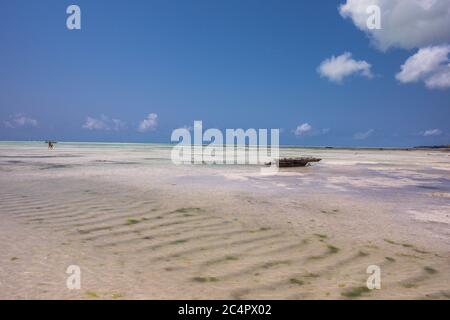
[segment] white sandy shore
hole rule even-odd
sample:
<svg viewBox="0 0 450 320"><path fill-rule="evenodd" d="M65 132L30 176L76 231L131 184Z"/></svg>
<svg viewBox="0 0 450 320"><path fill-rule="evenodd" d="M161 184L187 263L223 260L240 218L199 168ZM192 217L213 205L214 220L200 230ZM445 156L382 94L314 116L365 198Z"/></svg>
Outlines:
<svg viewBox="0 0 450 320"><path fill-rule="evenodd" d="M67 299L96 299L191 298L195 299L254 298L280 299L357 298L377 299L386 298L450 298L450 153L434 151L381 151L375 150L283 149L282 156L307 155L322 157L323 161L311 167L283 170L276 176L262 176L256 166L175 166L169 161L170 147L161 145L78 144L58 144L55 150L47 150L44 144L24 143L0 143L0 298ZM382 272L382 289L368 292L357 290L366 284L368 265L379 265ZM67 290L65 269L72 264L80 266L82 273L82 290Z"/></svg>

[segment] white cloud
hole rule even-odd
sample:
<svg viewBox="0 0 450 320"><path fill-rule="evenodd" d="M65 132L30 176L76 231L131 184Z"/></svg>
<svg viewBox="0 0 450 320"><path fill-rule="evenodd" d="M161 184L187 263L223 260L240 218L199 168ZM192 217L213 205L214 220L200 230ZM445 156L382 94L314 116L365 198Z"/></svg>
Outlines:
<svg viewBox="0 0 450 320"><path fill-rule="evenodd" d="M299 125L293 130L292 129L293 134L294 134L299 137L306 136L313 136L324 135L328 134L331 130L330 128L323 128L321 129L313 128L313 126L308 123L303 123ZM284 131L283 127L282 129L281 127L280 132L284 132Z"/></svg>
<svg viewBox="0 0 450 320"><path fill-rule="evenodd" d="M392 47L408 49L417 48L445 43L450 41L450 0L348 0L339 6L339 11L342 17L351 19L357 28L365 32L377 48L384 51ZM367 24L367 19L371 16L366 11L370 5L376 5L380 8L381 14L381 29L368 29Z"/></svg>
<svg viewBox="0 0 450 320"><path fill-rule="evenodd" d="M442 132L441 130L436 128L437 129L430 129L420 133L422 134L421 135L425 136L423 137L434 136L439 136L443 133Z"/></svg>
<svg viewBox="0 0 450 320"><path fill-rule="evenodd" d="M362 140L366 139L371 136L374 132L374 131L375 130L371 129L365 132L359 132L354 134L354 139L358 140Z"/></svg>
<svg viewBox="0 0 450 320"><path fill-rule="evenodd" d="M4 122L5 127L9 128L26 127L35 127L38 125L38 121L32 118L26 116L22 114L17 114L15 115L10 117L10 120Z"/></svg>
<svg viewBox="0 0 450 320"><path fill-rule="evenodd" d="M121 130L126 128L126 123L118 119L111 119L112 125L112 130L117 131Z"/></svg>
<svg viewBox="0 0 450 320"><path fill-rule="evenodd" d="M294 134L298 136L302 136L308 134L313 129L311 125L307 123L304 123L300 125L295 129Z"/></svg>
<svg viewBox="0 0 450 320"><path fill-rule="evenodd" d="M147 118L140 122L139 126L138 127L138 131L141 132L154 131L156 128L158 124L158 122L157 118L158 118L157 114L153 113L150 113L147 117Z"/></svg>
<svg viewBox="0 0 450 320"><path fill-rule="evenodd" d="M443 89L450 88L450 64L443 68L438 72L435 73L427 79L425 81L426 86L431 89Z"/></svg>
<svg viewBox="0 0 450 320"><path fill-rule="evenodd" d="M94 130L117 131L124 129L127 125L122 121L118 119L111 119L108 117L104 115L103 115L98 119L89 116L87 117L85 122L82 126L82 128L90 130Z"/></svg>
<svg viewBox="0 0 450 320"><path fill-rule="evenodd" d="M442 46L437 46L422 48L418 52L407 59L405 63L401 67L401 71L396 76L397 80L404 83L423 81L428 88L433 89L441 89L450 88L450 65L448 56L450 52L450 45L440 45Z"/></svg>
<svg viewBox="0 0 450 320"><path fill-rule="evenodd" d="M82 127L86 129L93 130L107 130L107 126L103 121L98 119L92 118L88 116L86 119L86 120Z"/></svg>
<svg viewBox="0 0 450 320"><path fill-rule="evenodd" d="M372 78L371 68L370 64L363 60L357 61L351 58L353 54L347 52L337 57L333 56L330 58L325 60L319 65L318 70L319 74L323 77L325 77L332 81L340 83L344 78L353 74L358 74L364 76L368 78Z"/></svg>

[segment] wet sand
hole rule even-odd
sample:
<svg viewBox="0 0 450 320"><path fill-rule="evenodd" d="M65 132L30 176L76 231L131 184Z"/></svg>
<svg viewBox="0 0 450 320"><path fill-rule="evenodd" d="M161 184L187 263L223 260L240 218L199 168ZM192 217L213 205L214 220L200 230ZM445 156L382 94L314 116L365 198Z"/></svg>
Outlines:
<svg viewBox="0 0 450 320"><path fill-rule="evenodd" d="M2 143L0 149L0 299L228 299L450 299L450 153L438 151L300 149L288 148L280 150L282 156L305 155L321 157L323 161L310 167L281 170L277 176L261 175L258 166L201 165L175 166L170 161L170 147L162 145L106 144L58 144L54 150L48 150L42 143ZM367 268L370 264L381 267L381 290L366 290ZM81 269L81 290L68 290L66 284L68 265L78 265Z"/></svg>

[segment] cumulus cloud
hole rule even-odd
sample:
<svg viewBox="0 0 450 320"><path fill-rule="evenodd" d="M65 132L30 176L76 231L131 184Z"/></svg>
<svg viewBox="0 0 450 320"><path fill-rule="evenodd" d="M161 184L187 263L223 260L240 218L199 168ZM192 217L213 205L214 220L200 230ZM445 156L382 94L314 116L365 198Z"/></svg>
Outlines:
<svg viewBox="0 0 450 320"><path fill-rule="evenodd" d="M401 71L396 76L397 80L404 83L423 81L428 88L433 89L444 89L450 87L450 65L448 56L450 52L450 45L444 45L440 46L437 46L422 48L418 52L407 59L405 63L401 67Z"/></svg>
<svg viewBox="0 0 450 320"><path fill-rule="evenodd" d="M153 131L157 129L156 128L158 124L158 118L157 114L153 113L150 113L147 117L147 118L141 121L138 127L138 131L141 132Z"/></svg>
<svg viewBox="0 0 450 320"><path fill-rule="evenodd" d="M308 123L303 123L299 125L293 130L292 129L292 133L299 137L306 136L313 136L324 135L328 134L331 130L330 128L323 128L321 129L313 128L313 126ZM281 127L280 132L282 132L285 130Z"/></svg>
<svg viewBox="0 0 450 320"><path fill-rule="evenodd" d="M83 128L91 130L107 130L107 125L101 120L93 118L88 116L86 119L85 123L82 125L82 129Z"/></svg>
<svg viewBox="0 0 450 320"><path fill-rule="evenodd" d="M124 129L127 125L122 121L118 119L111 119L108 117L104 115L102 115L99 119L91 117L90 116L86 117L85 123L82 126L82 128L90 130L118 131Z"/></svg>
<svg viewBox="0 0 450 320"><path fill-rule="evenodd" d="M352 58L352 53L346 52L338 57L333 56L330 58L323 61L319 66L317 70L320 75L327 78L331 81L340 83L344 78L353 74L358 74L368 78L372 78L371 68L370 64L363 60L357 61Z"/></svg>
<svg viewBox="0 0 450 320"><path fill-rule="evenodd" d="M312 128L313 129L311 125L307 123L304 123L300 125L294 130L294 134L298 136L302 136L307 134L311 132Z"/></svg>
<svg viewBox="0 0 450 320"><path fill-rule="evenodd" d="M420 133L422 134L421 135L425 136L423 137L435 136L439 136L443 133L442 132L441 130L436 128L437 129L430 129Z"/></svg>
<svg viewBox="0 0 450 320"><path fill-rule="evenodd" d="M450 0L348 0L339 6L339 11L342 17L351 19L357 28L365 32L376 47L383 51L393 47L408 49L417 48L450 42ZM365 10L372 5L376 5L380 8L381 18L381 29L369 29L367 26L367 19L372 15Z"/></svg>
<svg viewBox="0 0 450 320"><path fill-rule="evenodd" d="M364 140L370 137L374 132L374 131L375 130L371 129L365 132L358 132L354 134L353 138L357 140Z"/></svg>
<svg viewBox="0 0 450 320"><path fill-rule="evenodd" d="M29 127L35 127L38 125L38 121L32 118L26 116L22 114L17 114L15 115L10 117L10 120L6 121L4 121L4 126L8 128Z"/></svg>

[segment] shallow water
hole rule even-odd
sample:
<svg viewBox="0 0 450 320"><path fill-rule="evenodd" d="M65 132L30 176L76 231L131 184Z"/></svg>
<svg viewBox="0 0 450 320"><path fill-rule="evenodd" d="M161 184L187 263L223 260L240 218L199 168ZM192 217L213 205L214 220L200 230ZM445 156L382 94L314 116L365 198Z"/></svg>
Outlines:
<svg viewBox="0 0 450 320"><path fill-rule="evenodd" d="M324 160L309 167L282 169L275 175L263 175L258 165L174 165L170 159L171 145L75 143L58 143L53 151L40 142L25 143L1 142L0 147L0 213L1 225L0 240L4 244L0 250L0 283L9 289L0 292L0 298L238 298L348 298L347 293L365 284L367 265L379 264L383 272L383 289L362 294L359 298L447 298L450 294L450 227L450 153L436 151L358 150L281 148L281 156L316 156ZM73 292L65 287L65 267L74 263L86 270L82 290ZM429 274L427 267L437 271Z"/></svg>

